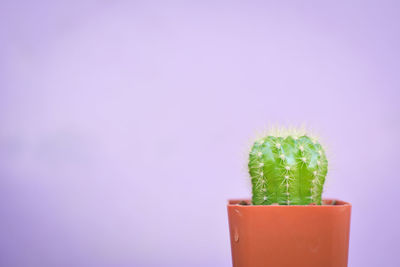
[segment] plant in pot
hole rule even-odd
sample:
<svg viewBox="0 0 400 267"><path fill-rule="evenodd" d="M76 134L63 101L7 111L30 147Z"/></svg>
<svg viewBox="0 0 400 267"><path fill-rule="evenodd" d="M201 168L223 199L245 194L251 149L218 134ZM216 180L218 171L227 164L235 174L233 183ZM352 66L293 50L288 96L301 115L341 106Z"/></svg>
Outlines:
<svg viewBox="0 0 400 267"><path fill-rule="evenodd" d="M252 200L230 200L228 204L228 213L233 267L303 267L347 267L351 205L344 201L333 199L322 199L323 186L328 169L328 161L323 147L313 138L304 133L291 132L270 134L256 140L253 145L249 154L248 168L252 185Z"/></svg>

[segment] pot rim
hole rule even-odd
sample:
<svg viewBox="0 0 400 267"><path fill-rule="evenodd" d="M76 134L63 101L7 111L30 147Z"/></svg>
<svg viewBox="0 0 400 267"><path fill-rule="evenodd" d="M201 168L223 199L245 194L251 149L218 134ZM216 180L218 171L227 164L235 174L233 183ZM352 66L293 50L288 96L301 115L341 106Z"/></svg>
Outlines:
<svg viewBox="0 0 400 267"><path fill-rule="evenodd" d="M244 198L242 199L229 199L227 205L229 207L253 208L296 208L300 207L305 208L303 207L314 208L338 208L346 206L352 206L351 203L337 199L331 198L324 198L322 201L329 204L317 205L253 205L249 204L252 200ZM247 203L248 203L248 205L239 205L239 203L243 201ZM335 201L335 205L330 205L333 201Z"/></svg>

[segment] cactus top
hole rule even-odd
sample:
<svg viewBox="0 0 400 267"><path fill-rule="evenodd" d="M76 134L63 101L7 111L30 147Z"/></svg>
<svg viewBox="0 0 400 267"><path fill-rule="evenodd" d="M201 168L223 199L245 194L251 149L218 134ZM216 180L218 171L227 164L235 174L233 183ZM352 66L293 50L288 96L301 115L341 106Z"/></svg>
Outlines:
<svg viewBox="0 0 400 267"><path fill-rule="evenodd" d="M309 137L305 135L298 137L289 135L285 137L267 136L257 140L254 144L250 153L248 166L252 184L252 205L268 205L272 204L287 205L307 205L313 203L319 205L321 204L321 197L326 176L328 163L324 150L320 144Z"/></svg>

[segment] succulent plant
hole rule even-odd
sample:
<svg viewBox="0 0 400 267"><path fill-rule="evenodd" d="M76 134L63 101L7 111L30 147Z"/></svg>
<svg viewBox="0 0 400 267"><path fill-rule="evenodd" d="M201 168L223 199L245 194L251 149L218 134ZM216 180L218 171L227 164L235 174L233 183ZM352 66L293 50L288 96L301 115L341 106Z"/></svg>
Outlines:
<svg viewBox="0 0 400 267"><path fill-rule="evenodd" d="M269 205L273 204L286 205L305 205L312 204L321 205L321 197L327 171L328 162L323 148L315 139L310 137L305 134L287 134L281 134L267 135L255 141L250 151L248 167L251 178L252 186L252 205Z"/></svg>

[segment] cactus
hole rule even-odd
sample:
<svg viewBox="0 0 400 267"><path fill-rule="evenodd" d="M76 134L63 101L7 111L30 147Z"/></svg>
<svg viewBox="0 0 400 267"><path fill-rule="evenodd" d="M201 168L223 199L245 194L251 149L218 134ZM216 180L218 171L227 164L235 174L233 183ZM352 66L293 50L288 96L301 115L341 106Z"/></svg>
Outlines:
<svg viewBox="0 0 400 267"><path fill-rule="evenodd" d="M324 149L316 140L305 135L287 134L281 135L268 135L255 141L250 152L248 166L252 184L252 205L269 205L273 204L286 205L305 205L312 204L321 205L321 197L327 171L328 164Z"/></svg>

